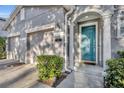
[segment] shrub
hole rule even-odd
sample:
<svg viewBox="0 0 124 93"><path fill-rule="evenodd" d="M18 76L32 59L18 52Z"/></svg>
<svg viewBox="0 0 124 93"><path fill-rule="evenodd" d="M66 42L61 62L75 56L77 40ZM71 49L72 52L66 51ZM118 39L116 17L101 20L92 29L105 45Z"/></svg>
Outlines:
<svg viewBox="0 0 124 93"><path fill-rule="evenodd" d="M37 64L39 79L42 80L40 81L45 80L51 79L51 81L54 77L59 78L61 75L62 74L63 62L64 61L63 58L55 55L39 55L41 56L37 56Z"/></svg>
<svg viewBox="0 0 124 93"><path fill-rule="evenodd" d="M118 54L120 58L124 58L124 51L117 51L117 55Z"/></svg>
<svg viewBox="0 0 124 93"><path fill-rule="evenodd" d="M5 52L6 42L5 41L6 39L2 37L0 37L0 59L2 59L6 57L6 50Z"/></svg>
<svg viewBox="0 0 124 93"><path fill-rule="evenodd" d="M106 73L105 80L105 87L113 88L111 87L122 88L123 87L124 89L124 58L120 58L116 59L111 59L107 61L108 69L106 71L107 75Z"/></svg>

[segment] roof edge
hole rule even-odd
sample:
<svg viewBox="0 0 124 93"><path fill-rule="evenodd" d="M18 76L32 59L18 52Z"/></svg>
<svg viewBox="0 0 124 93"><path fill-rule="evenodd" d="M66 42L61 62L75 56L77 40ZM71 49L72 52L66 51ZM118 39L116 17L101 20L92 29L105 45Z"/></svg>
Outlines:
<svg viewBox="0 0 124 93"><path fill-rule="evenodd" d="M16 7L12 13L11 13L9 18L7 20L3 28L5 31L11 22L15 17L20 10L23 6L21 5L18 6L16 6Z"/></svg>

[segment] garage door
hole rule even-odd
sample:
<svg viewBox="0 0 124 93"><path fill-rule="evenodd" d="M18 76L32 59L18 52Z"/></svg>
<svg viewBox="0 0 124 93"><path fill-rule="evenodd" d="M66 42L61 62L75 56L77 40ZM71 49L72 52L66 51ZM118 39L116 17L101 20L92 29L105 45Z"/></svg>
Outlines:
<svg viewBox="0 0 124 93"><path fill-rule="evenodd" d="M8 55L9 59L14 59L19 60L19 36L15 36L13 37L9 37L8 46L8 51L9 51Z"/></svg>
<svg viewBox="0 0 124 93"><path fill-rule="evenodd" d="M53 31L51 31L45 32L47 31L43 32L40 31L38 32L28 34L27 43L27 52L28 50L27 55L27 61L28 63L32 63L36 62L36 56L42 54L46 54L49 55L47 54L51 55L54 54L53 44L54 40L53 37L54 39L53 35Z"/></svg>

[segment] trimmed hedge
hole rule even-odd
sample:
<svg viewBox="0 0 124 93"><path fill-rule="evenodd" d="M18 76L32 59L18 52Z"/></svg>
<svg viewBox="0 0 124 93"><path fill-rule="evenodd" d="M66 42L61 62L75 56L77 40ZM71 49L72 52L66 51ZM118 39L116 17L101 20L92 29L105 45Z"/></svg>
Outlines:
<svg viewBox="0 0 124 93"><path fill-rule="evenodd" d="M106 71L107 75L106 73L105 80L105 87L112 88L122 88L123 87L124 89L124 58L120 58L116 59L111 59L107 61L108 69Z"/></svg>
<svg viewBox="0 0 124 93"><path fill-rule="evenodd" d="M6 39L2 37L0 37L0 59L2 59L6 58L6 53L5 49L6 45Z"/></svg>
<svg viewBox="0 0 124 93"><path fill-rule="evenodd" d="M63 62L64 61L63 58L55 55L39 55L41 56L37 56L37 64L39 79L42 80L40 81L45 80L51 79L51 81L54 77L59 78L61 75L62 74Z"/></svg>
<svg viewBox="0 0 124 93"><path fill-rule="evenodd" d="M118 54L120 58L124 58L124 51L117 51L117 55Z"/></svg>

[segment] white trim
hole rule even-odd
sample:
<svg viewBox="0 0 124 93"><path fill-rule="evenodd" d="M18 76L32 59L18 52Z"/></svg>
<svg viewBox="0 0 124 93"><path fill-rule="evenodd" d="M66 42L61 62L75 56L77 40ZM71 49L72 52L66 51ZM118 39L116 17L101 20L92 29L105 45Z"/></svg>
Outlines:
<svg viewBox="0 0 124 93"><path fill-rule="evenodd" d="M112 14L111 11L103 11L100 9L94 8L88 9L90 8L86 8L85 10L77 14L76 15L73 19L73 20L71 21L75 23L79 17L87 13L93 12L99 14L101 16L111 15Z"/></svg>
<svg viewBox="0 0 124 93"><path fill-rule="evenodd" d="M17 33L11 33L6 37L13 37L21 35L20 34L20 32L15 32Z"/></svg>
<svg viewBox="0 0 124 93"><path fill-rule="evenodd" d="M45 31L54 30L55 26L56 28L55 23L52 23L50 24L39 26L34 28L28 29L24 32L29 33L31 33L41 31Z"/></svg>
<svg viewBox="0 0 124 93"><path fill-rule="evenodd" d="M103 68L105 71L107 67L106 62L107 60L111 58L111 52L112 54L111 49L111 16L109 15L110 16L106 15L108 16L104 16L103 21L104 19L103 29L104 27L103 32Z"/></svg>
<svg viewBox="0 0 124 93"><path fill-rule="evenodd" d="M79 36L79 40L80 46L79 44L80 48L80 52L79 54L80 58L79 56L80 59L80 63L82 61L81 56L81 28L87 26L95 25L96 27L96 32L95 30L96 34L96 64L98 64L98 22L88 22L90 23L86 23L79 25L79 29L80 33Z"/></svg>

